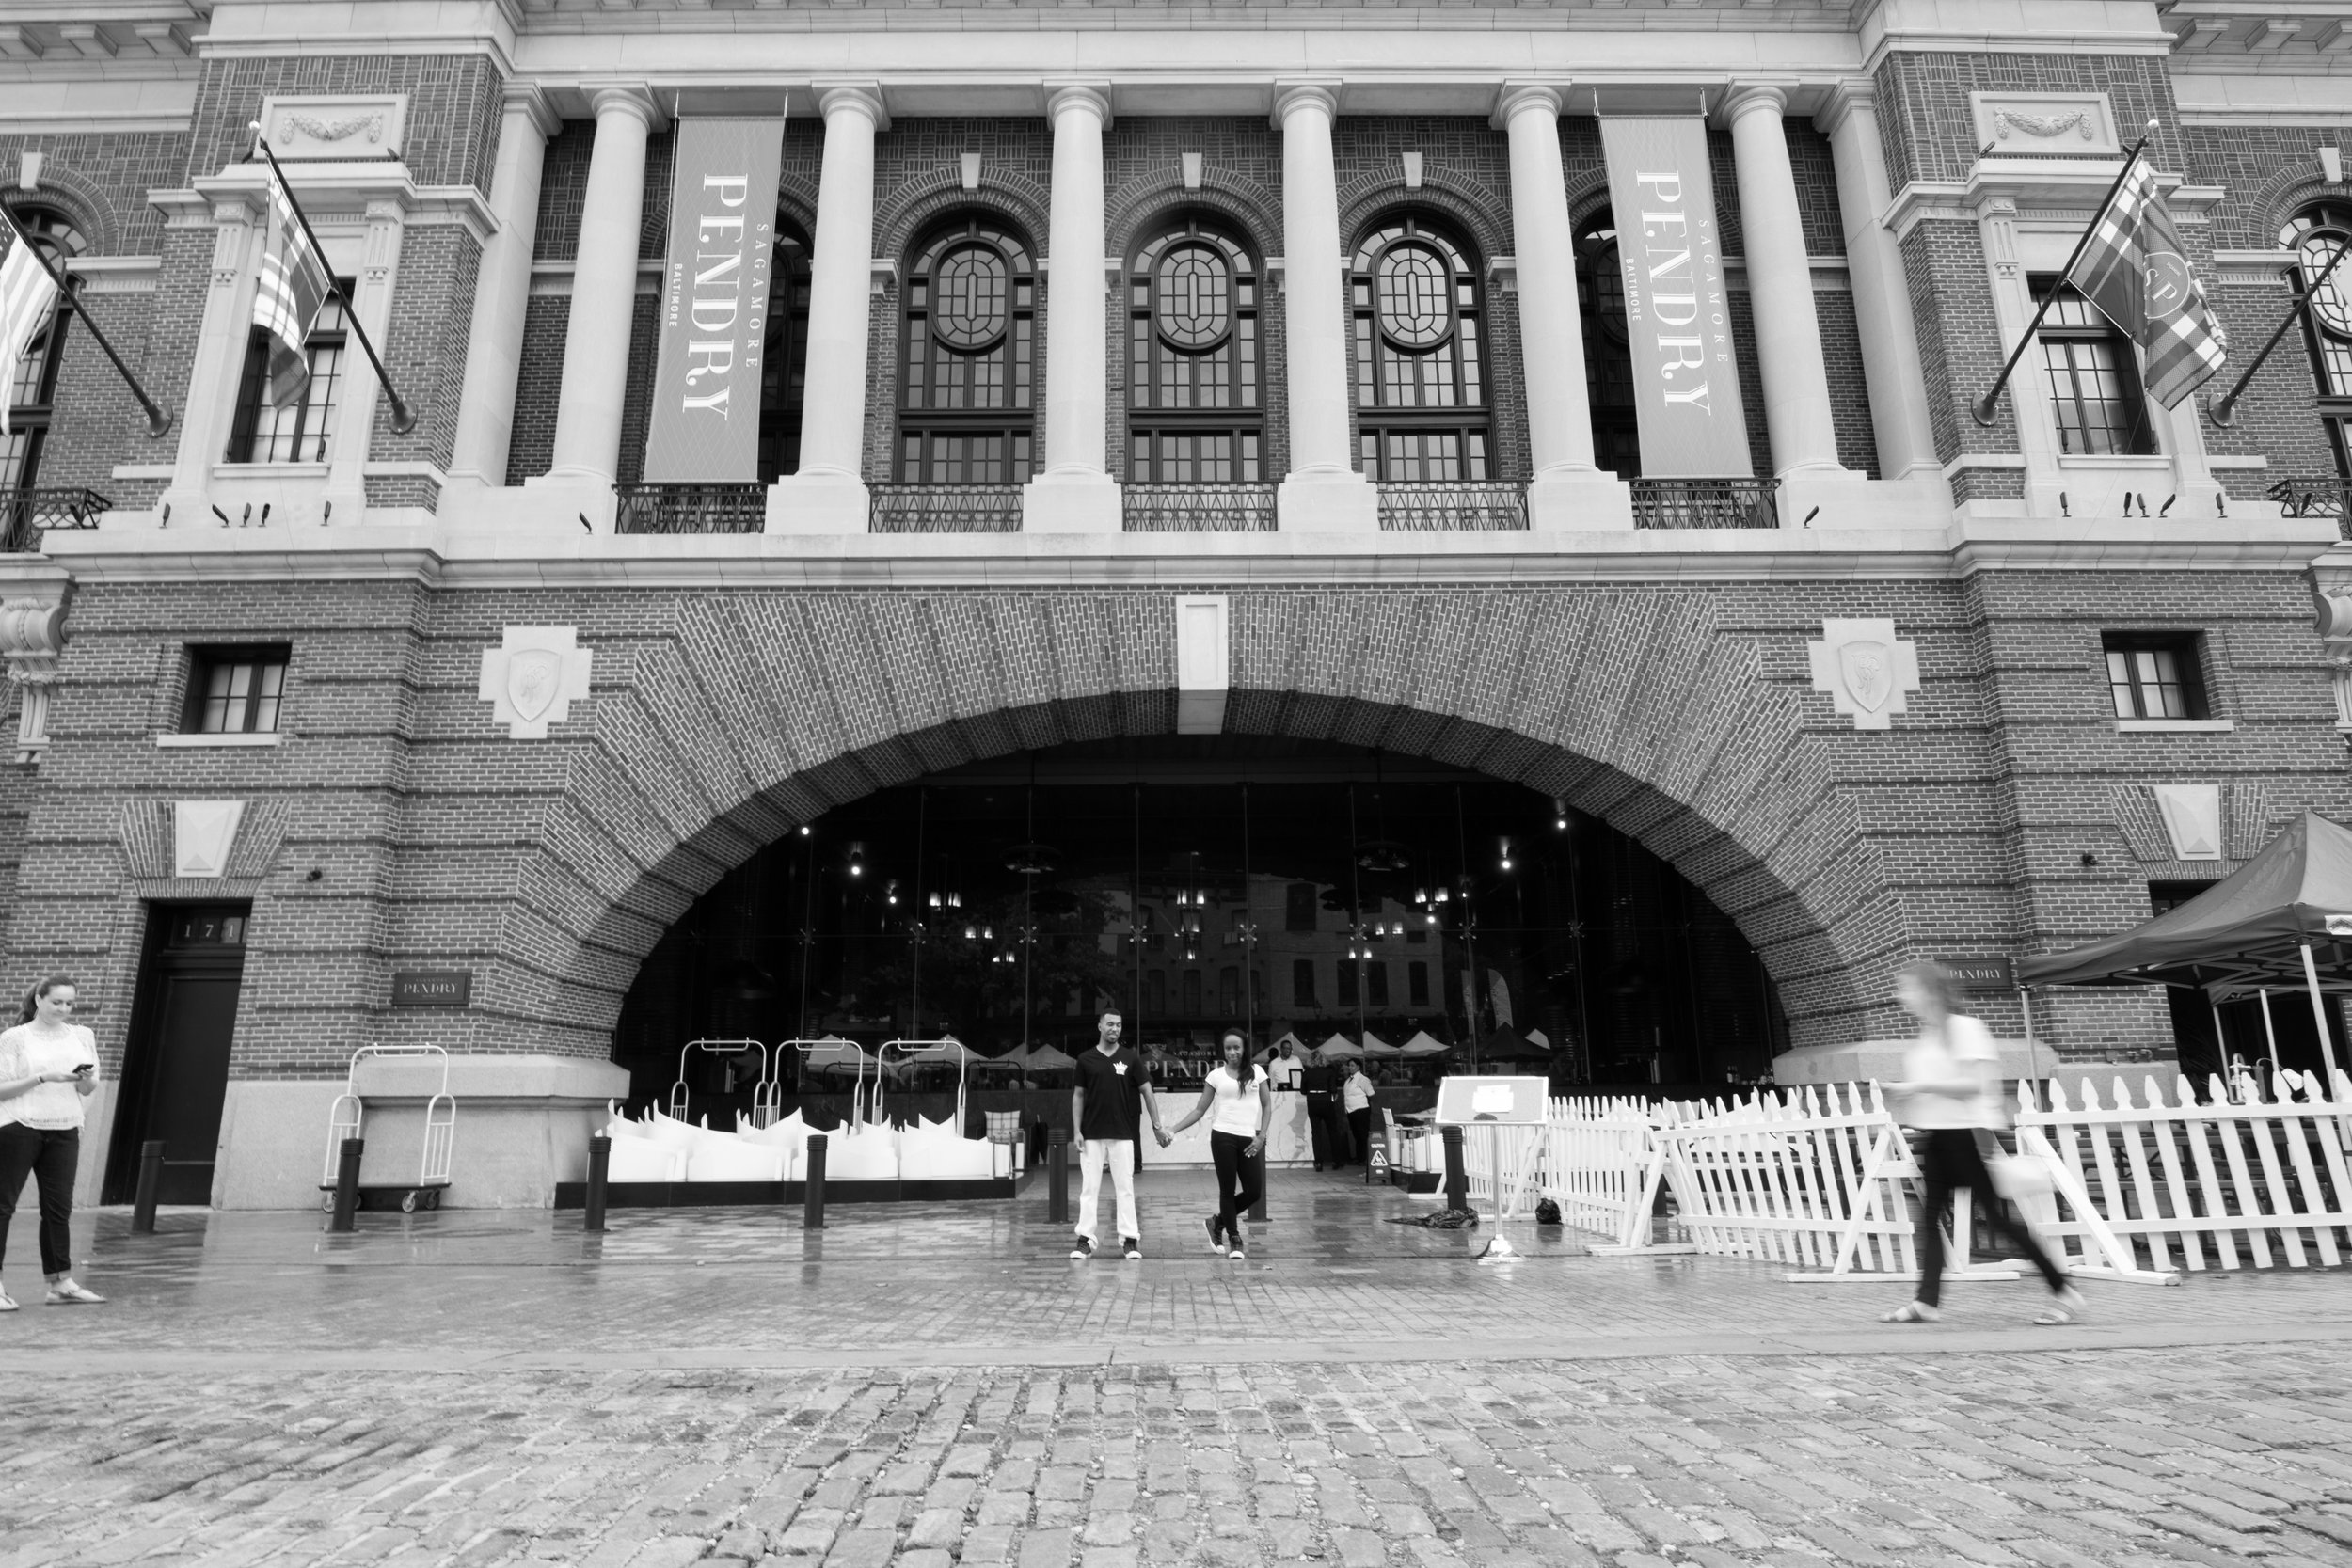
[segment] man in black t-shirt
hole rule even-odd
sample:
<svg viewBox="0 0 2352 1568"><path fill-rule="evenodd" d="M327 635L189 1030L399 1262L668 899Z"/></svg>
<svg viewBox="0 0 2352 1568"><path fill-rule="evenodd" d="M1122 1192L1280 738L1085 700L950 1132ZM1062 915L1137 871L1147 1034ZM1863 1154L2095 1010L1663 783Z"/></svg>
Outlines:
<svg viewBox="0 0 2352 1568"><path fill-rule="evenodd" d="M1139 1053L1120 1044L1124 1021L1116 1010L1106 1010L1098 1021L1098 1047L1082 1053L1076 1064L1072 1115L1080 1150L1082 1188L1073 1259L1089 1258L1095 1250L1102 1168L1106 1161L1111 1169L1123 1257L1133 1259L1141 1257L1134 1189L1136 1141L1145 1112L1163 1148L1172 1139L1162 1125L1155 1099L1150 1092L1149 1069Z"/></svg>

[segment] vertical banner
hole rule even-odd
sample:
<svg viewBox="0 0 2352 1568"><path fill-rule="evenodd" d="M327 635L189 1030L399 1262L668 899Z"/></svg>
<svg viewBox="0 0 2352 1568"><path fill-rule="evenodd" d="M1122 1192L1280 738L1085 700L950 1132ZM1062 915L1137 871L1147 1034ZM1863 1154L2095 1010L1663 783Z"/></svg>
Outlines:
<svg viewBox="0 0 2352 1568"><path fill-rule="evenodd" d="M1644 476L1724 479L1753 474L1732 339L1704 120L1695 117L1601 119L1600 127L1621 265Z"/></svg>
<svg viewBox="0 0 2352 1568"><path fill-rule="evenodd" d="M668 256L662 288L660 343L643 477L646 483L755 483L758 479L758 435L764 343L767 332L783 122L781 119L691 118L676 120Z"/></svg>

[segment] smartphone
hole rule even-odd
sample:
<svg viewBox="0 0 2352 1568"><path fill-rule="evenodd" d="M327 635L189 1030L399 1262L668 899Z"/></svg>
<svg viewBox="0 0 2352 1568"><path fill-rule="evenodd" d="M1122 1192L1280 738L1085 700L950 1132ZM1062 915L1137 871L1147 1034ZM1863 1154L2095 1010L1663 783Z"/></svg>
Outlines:
<svg viewBox="0 0 2352 1568"><path fill-rule="evenodd" d="M77 1066L73 1072L76 1077L88 1077L94 1073L94 1067L86 1063Z"/></svg>

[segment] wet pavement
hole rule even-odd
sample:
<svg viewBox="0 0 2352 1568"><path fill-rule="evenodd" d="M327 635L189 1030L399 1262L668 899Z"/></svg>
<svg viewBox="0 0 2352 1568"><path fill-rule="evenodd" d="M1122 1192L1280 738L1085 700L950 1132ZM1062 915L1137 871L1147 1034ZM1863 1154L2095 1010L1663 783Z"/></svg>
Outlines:
<svg viewBox="0 0 2352 1568"><path fill-rule="evenodd" d="M362 1215L356 1235L326 1235L319 1215L165 1212L157 1236L132 1237L121 1211L77 1216L77 1252L107 1307L44 1308L21 1221L14 1285L26 1309L0 1322L0 1401L16 1450L0 1469L0 1562L776 1563L1589 1563L2125 1564L2248 1560L2352 1565L2352 1282L2342 1270L2202 1275L2173 1289L2093 1282L2086 1324L2034 1329L2034 1283L1955 1283L1943 1325L1895 1329L1874 1322L1904 1284L1789 1285L1781 1268L1717 1258L1592 1256L1593 1236L1509 1223L1518 1262L1474 1261L1495 1227L1443 1233L1389 1223L1436 1207L1340 1174L1279 1173L1248 1260L1212 1257L1199 1224L1211 1189L1205 1172L1150 1171L1141 1188L1147 1259L1072 1261L1039 1185L1010 1202L834 1209L817 1234L792 1211L615 1211L603 1236L545 1212Z"/></svg>

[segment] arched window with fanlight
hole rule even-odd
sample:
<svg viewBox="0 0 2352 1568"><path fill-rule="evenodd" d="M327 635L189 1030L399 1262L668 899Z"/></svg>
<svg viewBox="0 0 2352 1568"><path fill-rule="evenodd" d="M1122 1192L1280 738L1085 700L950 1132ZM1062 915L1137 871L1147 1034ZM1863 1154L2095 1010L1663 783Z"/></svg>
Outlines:
<svg viewBox="0 0 2352 1568"><path fill-rule="evenodd" d="M1574 245L1591 423L1597 466L1629 481L1641 476L1641 451L1618 238L1611 208L1603 205L1577 226Z"/></svg>
<svg viewBox="0 0 2352 1568"><path fill-rule="evenodd" d="M987 217L962 217L929 233L913 255L903 291L901 403L897 479L918 483L1022 483L1032 475L1034 327L1037 282L1029 249L1011 230Z"/></svg>
<svg viewBox="0 0 2352 1568"><path fill-rule="evenodd" d="M10 405L9 434L0 437L0 494L34 488L50 426L65 337L55 300L47 319L24 346L6 392ZM83 253L87 245L84 236L66 214L50 207L28 203L10 210L29 239L56 264Z"/></svg>
<svg viewBox="0 0 2352 1568"><path fill-rule="evenodd" d="M800 437L804 404L807 338L810 309L811 246L801 229L779 214L771 273L770 313L763 349L758 454L760 482L764 484L798 470Z"/></svg>
<svg viewBox="0 0 2352 1568"><path fill-rule="evenodd" d="M1481 288L1466 249L1454 238L1415 215L1384 221L1360 241L1350 261L1350 295L1361 468L1382 481L1484 481L1492 478L1487 354Z"/></svg>
<svg viewBox="0 0 2352 1568"><path fill-rule="evenodd" d="M1263 430L1259 323L1262 279L1248 251L1231 236L1196 218L1185 218L1160 231L1138 249L1128 270L1129 334L1129 480L1136 483L1248 483L1263 478Z"/></svg>
<svg viewBox="0 0 2352 1568"><path fill-rule="evenodd" d="M2304 313L2305 335L2316 384L2316 409L2328 433L2339 473L2352 476L2352 260L2329 274L2328 267L2352 241L2352 204L2322 201L2299 212L2280 230L2280 243L2296 256L2292 286L2310 302Z"/></svg>

